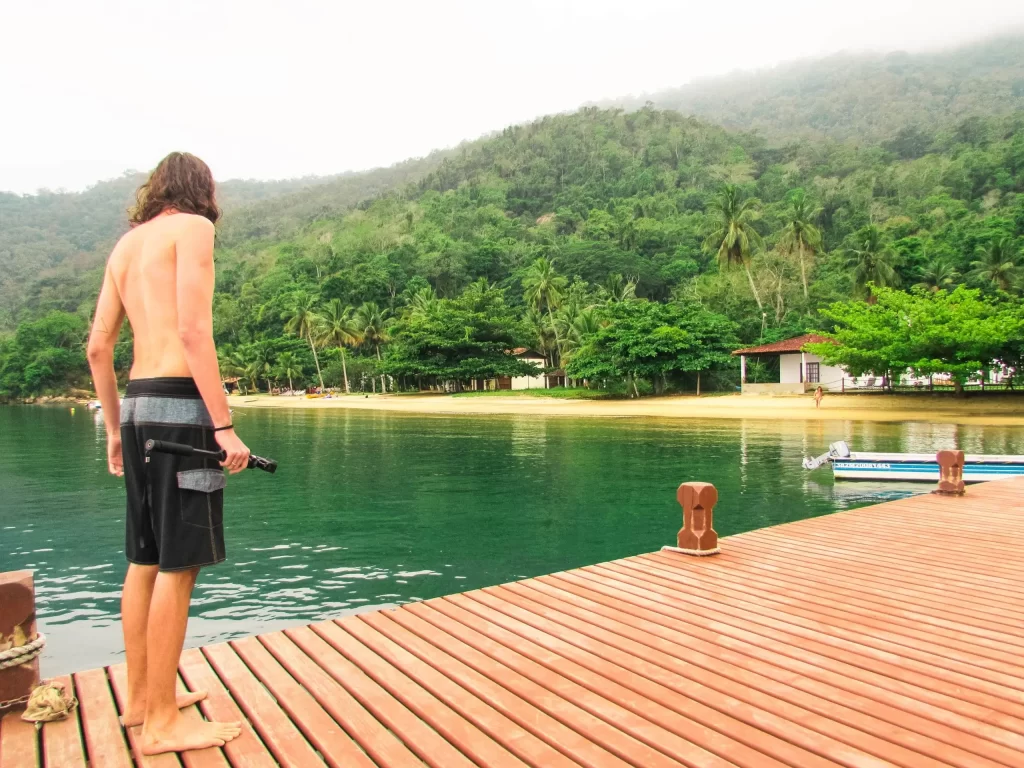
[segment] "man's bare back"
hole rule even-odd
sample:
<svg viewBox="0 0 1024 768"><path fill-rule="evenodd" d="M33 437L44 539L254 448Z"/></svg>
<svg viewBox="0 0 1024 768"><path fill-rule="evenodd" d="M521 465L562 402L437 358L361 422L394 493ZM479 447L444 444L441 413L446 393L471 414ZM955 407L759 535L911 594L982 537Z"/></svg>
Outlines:
<svg viewBox="0 0 1024 768"><path fill-rule="evenodd" d="M202 216L180 213L161 215L136 227L122 237L114 249L108 263L108 270L120 296L134 335L134 361L130 375L132 379L162 377L187 377L191 375L179 329L176 244L180 240L212 235L214 225Z"/></svg>

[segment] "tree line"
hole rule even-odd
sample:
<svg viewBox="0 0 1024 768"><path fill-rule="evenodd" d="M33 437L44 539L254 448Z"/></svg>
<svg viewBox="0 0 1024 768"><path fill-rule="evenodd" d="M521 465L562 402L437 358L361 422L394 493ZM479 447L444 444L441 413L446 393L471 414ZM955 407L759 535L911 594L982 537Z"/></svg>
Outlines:
<svg viewBox="0 0 1024 768"><path fill-rule="evenodd" d="M264 390L276 382L376 391L510 375L520 370L504 351L519 346L534 347L569 378L623 392L695 390L702 371L704 387L734 387L738 376L726 352L735 347L839 327L830 307L852 300L873 307L886 288L911 296L977 291L980 301L1017 305L1021 294L1020 254L1024 235L1024 115L973 118L930 129L907 125L883 143L858 145L828 140L770 144L757 135L731 132L692 118L647 107L632 113L591 108L518 126L449 154L417 182L367 201L345 214L316 217L291 236L218 242L214 329L226 372ZM86 371L68 329L87 326L91 302L26 321L0 343L0 395L17 398L85 382Z"/></svg>

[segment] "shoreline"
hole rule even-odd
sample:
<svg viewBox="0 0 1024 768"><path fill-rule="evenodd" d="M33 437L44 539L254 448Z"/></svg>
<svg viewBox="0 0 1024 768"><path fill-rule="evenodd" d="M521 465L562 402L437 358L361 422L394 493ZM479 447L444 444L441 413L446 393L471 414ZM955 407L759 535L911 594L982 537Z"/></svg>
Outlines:
<svg viewBox="0 0 1024 768"><path fill-rule="evenodd" d="M427 415L495 415L562 416L592 418L645 418L846 421L944 423L989 426L1024 426L1024 398L1023 394L960 399L945 395L826 395L820 409L815 409L812 396L719 395L654 397L637 400L580 400L511 395L507 397L456 397L449 395L345 395L329 398L254 395L233 395L228 397L231 408L288 408L304 410L352 409Z"/></svg>

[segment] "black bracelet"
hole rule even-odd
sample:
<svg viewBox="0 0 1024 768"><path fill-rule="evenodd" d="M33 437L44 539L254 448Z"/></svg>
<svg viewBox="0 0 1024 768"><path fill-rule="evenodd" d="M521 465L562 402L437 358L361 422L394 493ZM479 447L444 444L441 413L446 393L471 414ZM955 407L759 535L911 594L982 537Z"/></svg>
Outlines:
<svg viewBox="0 0 1024 768"><path fill-rule="evenodd" d="M216 427L212 430L215 432L233 429L233 424L229 424L224 426L218 427Z"/></svg>

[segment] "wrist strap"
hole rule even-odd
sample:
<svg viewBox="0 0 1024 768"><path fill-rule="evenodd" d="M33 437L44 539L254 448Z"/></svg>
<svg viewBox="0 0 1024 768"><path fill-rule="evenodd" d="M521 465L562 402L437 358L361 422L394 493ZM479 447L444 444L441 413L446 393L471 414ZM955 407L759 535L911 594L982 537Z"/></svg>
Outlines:
<svg viewBox="0 0 1024 768"><path fill-rule="evenodd" d="M229 424L224 426L218 427L216 427L212 430L215 432L233 429L233 424Z"/></svg>

